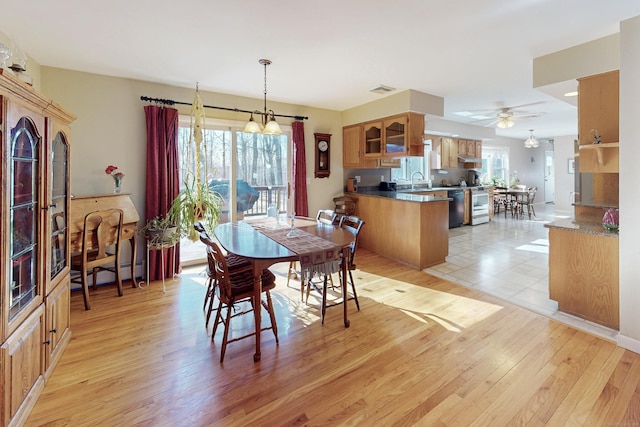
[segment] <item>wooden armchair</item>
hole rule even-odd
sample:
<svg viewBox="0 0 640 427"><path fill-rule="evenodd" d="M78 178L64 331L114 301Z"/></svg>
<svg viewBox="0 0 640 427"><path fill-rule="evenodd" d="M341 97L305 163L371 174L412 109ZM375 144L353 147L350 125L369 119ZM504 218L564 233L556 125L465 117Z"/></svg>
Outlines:
<svg viewBox="0 0 640 427"><path fill-rule="evenodd" d="M93 288L97 288L97 273L103 269L115 273L118 295L123 296L120 268L120 245L123 220L123 211L119 209L110 209L91 212L86 215L84 220L81 252L72 254L71 259L71 270L80 272L79 281L82 285L84 301L86 310L91 309L89 294L87 273L91 271L93 278ZM78 282L77 276L73 281Z"/></svg>

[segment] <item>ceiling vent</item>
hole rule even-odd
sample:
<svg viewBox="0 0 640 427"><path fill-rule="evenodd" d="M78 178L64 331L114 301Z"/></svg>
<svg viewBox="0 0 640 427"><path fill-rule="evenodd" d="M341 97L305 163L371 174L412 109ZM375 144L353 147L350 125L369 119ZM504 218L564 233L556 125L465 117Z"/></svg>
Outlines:
<svg viewBox="0 0 640 427"><path fill-rule="evenodd" d="M388 93L395 90L395 88L383 85L381 85L379 86L374 88L370 90L372 92L381 95Z"/></svg>

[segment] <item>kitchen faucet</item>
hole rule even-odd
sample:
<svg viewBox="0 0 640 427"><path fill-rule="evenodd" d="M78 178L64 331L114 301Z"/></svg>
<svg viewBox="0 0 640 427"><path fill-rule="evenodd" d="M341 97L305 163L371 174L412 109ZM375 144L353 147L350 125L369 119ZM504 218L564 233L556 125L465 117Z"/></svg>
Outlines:
<svg viewBox="0 0 640 427"><path fill-rule="evenodd" d="M423 173L419 171L416 171L412 173L411 178L411 190L415 189L414 188L414 177L417 173L418 174L421 176L423 182L425 179L425 177Z"/></svg>

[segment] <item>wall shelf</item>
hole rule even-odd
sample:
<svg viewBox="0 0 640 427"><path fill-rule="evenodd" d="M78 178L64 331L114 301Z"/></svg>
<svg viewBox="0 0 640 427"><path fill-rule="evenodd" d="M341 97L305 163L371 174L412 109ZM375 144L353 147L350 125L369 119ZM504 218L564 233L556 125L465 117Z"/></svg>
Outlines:
<svg viewBox="0 0 640 427"><path fill-rule="evenodd" d="M580 172L618 173L619 163L618 159L619 155L619 142L611 142L613 143L590 144L578 146L581 153L580 164Z"/></svg>

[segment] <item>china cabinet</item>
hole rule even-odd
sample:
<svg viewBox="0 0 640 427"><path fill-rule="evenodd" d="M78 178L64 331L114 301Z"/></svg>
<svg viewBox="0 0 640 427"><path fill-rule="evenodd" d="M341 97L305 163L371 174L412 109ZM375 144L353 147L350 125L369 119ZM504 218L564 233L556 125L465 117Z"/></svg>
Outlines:
<svg viewBox="0 0 640 427"><path fill-rule="evenodd" d="M2 218L0 222L0 252L3 265L0 273L0 385L2 400L0 408L0 425L19 425L24 422L43 387L45 379L51 371L70 339L69 318L69 243L68 222L69 200L69 124L76 118L17 78L4 74L0 69L0 148L2 155L0 204L2 208Z"/></svg>

